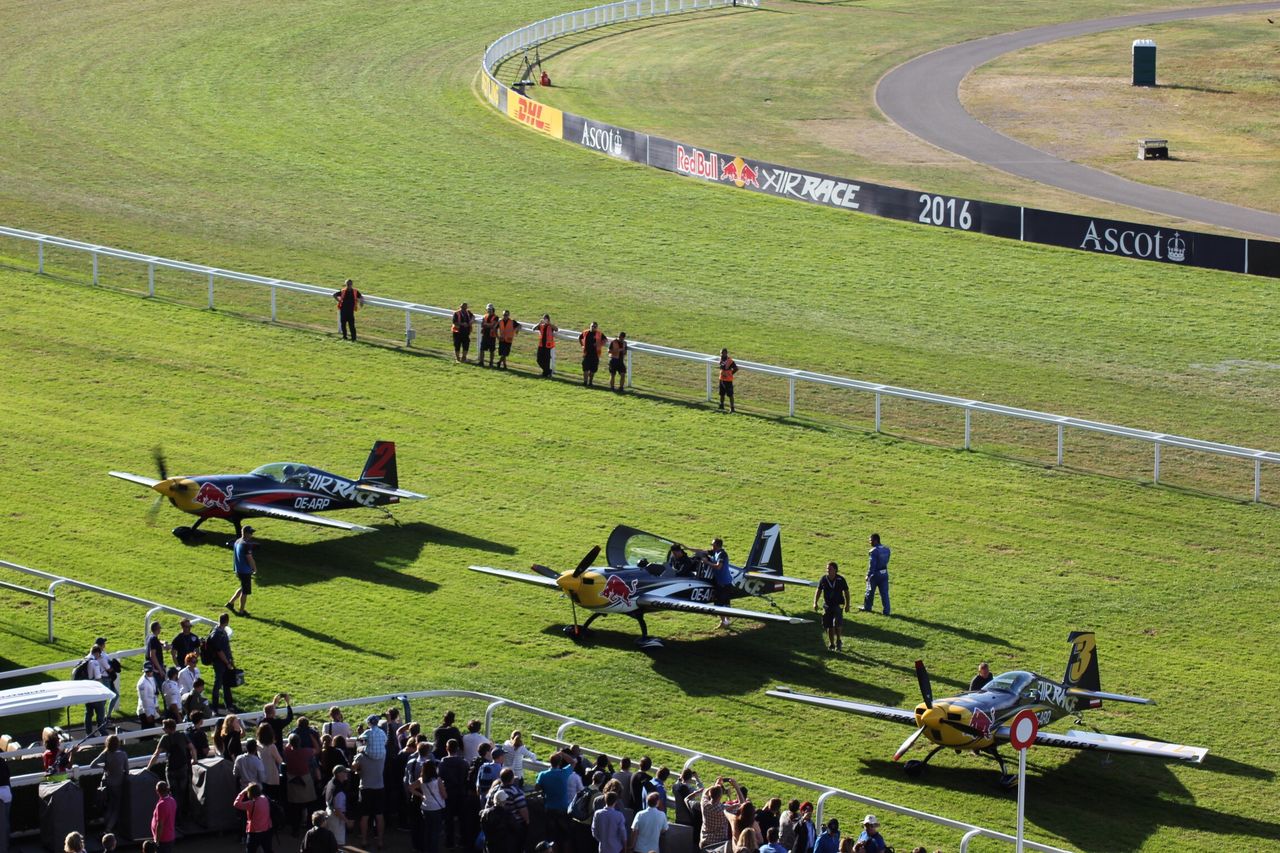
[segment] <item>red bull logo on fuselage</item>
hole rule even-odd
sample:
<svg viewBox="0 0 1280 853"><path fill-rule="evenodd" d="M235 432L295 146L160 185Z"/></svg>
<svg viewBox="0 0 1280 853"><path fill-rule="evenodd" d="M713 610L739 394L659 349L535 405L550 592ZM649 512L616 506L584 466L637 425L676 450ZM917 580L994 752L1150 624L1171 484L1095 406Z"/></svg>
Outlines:
<svg viewBox="0 0 1280 853"><path fill-rule="evenodd" d="M208 508L221 510L223 512L230 512L229 497L233 487L229 486L225 493L220 487L213 483L207 482L201 485L194 499L195 502Z"/></svg>
<svg viewBox="0 0 1280 853"><path fill-rule="evenodd" d="M615 574L609 576L601 593L602 597L611 605L621 605L630 610L636 606L634 599L638 584L638 580L632 580L629 585Z"/></svg>

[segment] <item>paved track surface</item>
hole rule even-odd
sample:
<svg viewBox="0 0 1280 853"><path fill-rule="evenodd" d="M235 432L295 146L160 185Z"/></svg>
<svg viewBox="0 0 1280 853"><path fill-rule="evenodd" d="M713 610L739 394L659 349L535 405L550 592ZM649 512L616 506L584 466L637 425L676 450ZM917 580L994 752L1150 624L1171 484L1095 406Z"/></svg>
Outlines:
<svg viewBox="0 0 1280 853"><path fill-rule="evenodd" d="M1029 179L1091 197L1238 231L1280 238L1280 215L1134 182L1103 171L1061 159L1000 134L978 121L964 109L959 99L959 84L972 70L1007 53L1043 43L1114 29L1237 13L1259 13L1280 9L1274 2L1256 3L1151 12L1089 21L1072 22L997 35L940 49L912 60L890 71L876 87L877 106L895 123L921 139L966 158Z"/></svg>

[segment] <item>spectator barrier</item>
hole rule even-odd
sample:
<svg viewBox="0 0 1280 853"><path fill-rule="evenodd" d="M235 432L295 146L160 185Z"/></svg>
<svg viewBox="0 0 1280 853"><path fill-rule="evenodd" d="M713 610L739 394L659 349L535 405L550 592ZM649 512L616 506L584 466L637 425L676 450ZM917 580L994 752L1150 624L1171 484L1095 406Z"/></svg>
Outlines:
<svg viewBox="0 0 1280 853"><path fill-rule="evenodd" d="M824 806L832 800L841 800L945 827L963 833L962 850L971 838L982 837L1013 844L1017 840L1011 835L794 776L777 772L706 752L645 737L484 692L465 690L424 690L294 706L295 714L323 713L329 708L384 706L393 702L402 705L406 723L412 720L411 701L427 699L462 699L485 702L484 732L491 740L495 713L504 709L542 718L559 724L553 736L528 732L531 739L564 745L566 732L577 729L652 749L685 757L684 768L703 761L734 772L748 774L817 793L814 822L821 826ZM118 734L124 744L162 735L162 727ZM16 788L38 785L44 778L44 773L29 773L12 776L12 785ZM39 757L43 748L39 745L5 755L10 760ZM84 741L82 754L96 755L106 740L100 737ZM1025 840L1024 849L1054 853L1066 853L1060 848ZM76 764L71 770L71 778L100 773L99 769ZM263 715L259 712L238 715L249 731ZM130 760L130 768L145 766L150 756L140 756ZM220 718L209 721L210 728Z"/></svg>
<svg viewBox="0 0 1280 853"><path fill-rule="evenodd" d="M504 61L554 39L604 26L691 11L758 6L758 0L629 0L562 14L533 23L500 37L485 50L482 62L482 92L493 107L530 129L615 157L701 180L800 201L933 226L1141 260L1280 278L1280 242L1217 235L982 201L871 183L745 158L596 121L540 103L502 84L495 74Z"/></svg>
<svg viewBox="0 0 1280 853"><path fill-rule="evenodd" d="M0 559L0 567L52 581L46 593L12 584L3 584L5 588L42 598L47 601L48 642L54 642L54 605L56 601L55 590L60 586L65 585L92 592L109 597L148 607L143 623L142 635L144 646L150 634L149 625L157 614L163 612L190 619L193 623L214 626L216 622L189 612L142 598ZM51 671L65 667L65 662L0 674L0 679ZM128 657L146 650L140 649L110 655L114 657ZM80 663L78 659L71 662L71 668Z"/></svg>
<svg viewBox="0 0 1280 853"><path fill-rule="evenodd" d="M739 370L785 381L787 386L787 416L797 415L796 392L799 382L822 388L844 389L871 395L874 401L874 431L881 432L881 411L884 398L907 400L962 410L964 416L963 449L972 450L973 414L988 415L1051 426L1056 429L1056 466L1065 465L1065 434L1066 428L1151 444L1153 452L1152 483L1160 484L1162 447L1253 462L1252 501L1262 501L1262 465L1280 463L1280 453L974 400L809 371L738 360ZM277 295L282 292L318 298L332 304L334 289L216 268L0 226L0 236L37 244L37 272L44 275L47 250L62 249L91 255L93 284L99 284L99 259L111 258L147 266L147 296L155 296L156 268L170 269L196 275L207 282L207 308L215 308L215 282L240 283L269 288L271 321L278 321ZM701 365L705 367L705 400L712 400L718 356L654 344L629 340L626 381L630 387L634 381L633 359L637 354ZM404 345L411 346L417 335L413 325L414 316L450 321L453 310L364 294L364 306L404 313ZM556 335L559 340L577 343L577 333L563 330ZM533 331L533 324L521 322L522 330Z"/></svg>

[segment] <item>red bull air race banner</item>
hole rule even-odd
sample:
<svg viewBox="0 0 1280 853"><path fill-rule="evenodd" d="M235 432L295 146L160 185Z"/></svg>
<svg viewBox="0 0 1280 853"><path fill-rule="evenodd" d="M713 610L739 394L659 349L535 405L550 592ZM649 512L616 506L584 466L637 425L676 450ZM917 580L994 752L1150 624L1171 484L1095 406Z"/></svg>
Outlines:
<svg viewBox="0 0 1280 853"><path fill-rule="evenodd" d="M1253 240L1066 214L892 187L744 158L627 129L564 113L564 139L622 160L640 163L699 180L803 202L921 224L1146 261L1280 277L1280 243Z"/></svg>

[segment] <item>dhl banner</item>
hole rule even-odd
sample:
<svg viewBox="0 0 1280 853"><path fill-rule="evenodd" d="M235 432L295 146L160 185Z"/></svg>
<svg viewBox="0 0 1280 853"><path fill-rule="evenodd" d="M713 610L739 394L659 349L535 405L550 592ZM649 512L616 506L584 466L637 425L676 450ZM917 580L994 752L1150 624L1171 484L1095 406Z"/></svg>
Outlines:
<svg viewBox="0 0 1280 853"><path fill-rule="evenodd" d="M481 83L482 91L491 104L500 109L502 108L501 100L502 88L496 81L487 74L481 74Z"/></svg>
<svg viewBox="0 0 1280 853"><path fill-rule="evenodd" d="M563 139L563 112L559 109L545 105L509 91L507 99L507 112L510 117L531 128L557 139Z"/></svg>

